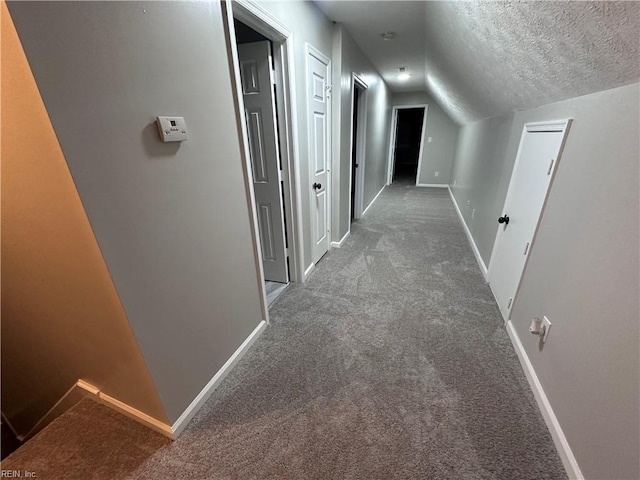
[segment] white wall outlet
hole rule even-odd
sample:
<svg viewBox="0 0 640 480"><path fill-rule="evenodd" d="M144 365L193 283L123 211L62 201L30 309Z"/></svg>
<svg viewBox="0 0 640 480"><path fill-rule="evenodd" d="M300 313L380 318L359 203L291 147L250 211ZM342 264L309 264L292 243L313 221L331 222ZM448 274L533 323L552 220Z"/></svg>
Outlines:
<svg viewBox="0 0 640 480"><path fill-rule="evenodd" d="M439 176L439 171L435 171L435 172L434 176L437 177Z"/></svg>
<svg viewBox="0 0 640 480"><path fill-rule="evenodd" d="M551 328L552 324L549 319L545 316L544 315L542 324L544 329L544 333L542 339L543 342L546 342L547 339Z"/></svg>
<svg viewBox="0 0 640 480"><path fill-rule="evenodd" d="M474 219L476 209L474 209L472 210L471 219Z"/></svg>
<svg viewBox="0 0 640 480"><path fill-rule="evenodd" d="M427 140L428 143L431 143L432 141L432 137L428 137Z"/></svg>
<svg viewBox="0 0 640 480"><path fill-rule="evenodd" d="M187 140L187 129L185 121L183 117L176 117L158 116L156 121L159 134L163 142L179 142Z"/></svg>
<svg viewBox="0 0 640 480"><path fill-rule="evenodd" d="M470 206L470 202L471 204L470 200L467 200L466 204L466 208L469 208Z"/></svg>

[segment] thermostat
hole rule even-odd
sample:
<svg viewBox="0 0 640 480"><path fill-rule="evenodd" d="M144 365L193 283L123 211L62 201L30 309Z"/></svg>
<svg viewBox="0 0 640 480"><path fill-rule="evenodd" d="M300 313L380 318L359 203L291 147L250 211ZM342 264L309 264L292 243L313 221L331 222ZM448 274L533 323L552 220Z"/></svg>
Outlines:
<svg viewBox="0 0 640 480"><path fill-rule="evenodd" d="M160 136L163 142L178 142L187 140L187 130L185 121L183 117L179 117L157 116L157 125Z"/></svg>

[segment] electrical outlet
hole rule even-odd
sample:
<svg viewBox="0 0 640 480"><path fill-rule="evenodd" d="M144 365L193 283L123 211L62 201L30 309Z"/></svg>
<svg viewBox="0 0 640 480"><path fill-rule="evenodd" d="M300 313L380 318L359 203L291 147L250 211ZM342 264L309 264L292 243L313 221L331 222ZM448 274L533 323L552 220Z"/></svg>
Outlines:
<svg viewBox="0 0 640 480"><path fill-rule="evenodd" d="M552 325L552 324L549 319L545 316L544 315L543 320L544 334L541 341L546 342L547 339Z"/></svg>
<svg viewBox="0 0 640 480"><path fill-rule="evenodd" d="M436 170L434 176L437 177L439 176L439 172L437 171Z"/></svg>
<svg viewBox="0 0 640 480"><path fill-rule="evenodd" d="M467 200L466 204L466 208L469 208L470 206L470 200Z"/></svg>
<svg viewBox="0 0 640 480"><path fill-rule="evenodd" d="M432 142L432 137L428 137L427 142L430 143Z"/></svg>
<svg viewBox="0 0 640 480"><path fill-rule="evenodd" d="M476 210L474 209L472 210L471 219L474 219L475 213Z"/></svg>

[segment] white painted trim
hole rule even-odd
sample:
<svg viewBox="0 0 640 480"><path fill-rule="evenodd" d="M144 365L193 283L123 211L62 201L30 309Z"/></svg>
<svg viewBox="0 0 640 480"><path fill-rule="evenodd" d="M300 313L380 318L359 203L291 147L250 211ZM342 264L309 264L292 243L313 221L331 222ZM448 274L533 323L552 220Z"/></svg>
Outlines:
<svg viewBox="0 0 640 480"><path fill-rule="evenodd" d="M448 184L424 184L420 183L415 185L417 186L415 187L421 187L440 188L448 188Z"/></svg>
<svg viewBox="0 0 640 480"><path fill-rule="evenodd" d="M364 178L366 151L366 133L367 115L366 115L368 91L368 85L356 74L352 71L351 78L350 126L349 165L349 184L348 211L350 217L352 208L351 201L351 192L354 187L355 181L355 194L354 219L361 219L363 212ZM358 125L357 138L355 138L356 146L356 161L359 165L356 178L352 178L353 167L352 164L353 160L352 155L354 139L354 128L353 121L354 113L358 119ZM353 113L353 108L356 91L356 86L359 86L363 91L359 104L358 112Z"/></svg>
<svg viewBox="0 0 640 480"><path fill-rule="evenodd" d="M558 132L563 134L557 157L552 166L551 175L544 199L534 230L527 255L514 292L508 311L504 311L499 303L498 305L505 321L509 320L518 296L523 274L525 270L537 237L539 226L545 210L548 197L554 182L556 172L562 156L571 124L573 119L526 123L523 128L519 144L511 174L509 184L501 212L504 214L514 194L514 181L516 172L521 160L521 156L526 134L533 132ZM495 262L498 255L498 250L501 237L500 232L503 227L497 226L486 277L490 285L495 297L491 283L492 274L495 267Z"/></svg>
<svg viewBox="0 0 640 480"><path fill-rule="evenodd" d="M172 435L172 430L170 426L110 396L100 391L97 396L97 399L103 404L116 411L159 433L171 439L175 439Z"/></svg>
<svg viewBox="0 0 640 480"><path fill-rule="evenodd" d="M369 209L374 203L386 187L388 185L384 184L380 190L364 210L362 215L364 216Z"/></svg>
<svg viewBox="0 0 640 480"><path fill-rule="evenodd" d="M89 383L81 379L79 379L75 385L75 386L84 390L89 394L96 396L100 395L100 389Z"/></svg>
<svg viewBox="0 0 640 480"><path fill-rule="evenodd" d="M583 480L584 477L558 420L546 395L533 366L523 346L511 320L508 320L506 328L509 336L516 352L543 417L550 432L555 445L567 473L570 479Z"/></svg>
<svg viewBox="0 0 640 480"><path fill-rule="evenodd" d="M488 278L487 267L482 258L476 243L467 224L466 223L461 211L453 194L450 188L447 186L452 202L457 213L475 257L485 280L485 282Z"/></svg>
<svg viewBox="0 0 640 480"><path fill-rule="evenodd" d="M328 156L326 166L326 185L325 190L327 199L326 212L328 250L331 245L332 200L332 166L331 162L332 148L332 135L333 121L332 117L333 87L331 84L332 80L332 63L330 58L325 55L318 49L308 42L305 42L305 89L306 95L305 102L305 109L308 118L308 110L311 85L309 75L309 58L311 55L325 65L327 70L327 82L331 85L330 94L330 98L326 99L327 111L327 134L325 150ZM311 186L314 182L314 173L313 169L309 169L309 176L308 180L309 196L310 206L315 204L314 197L315 193ZM308 158L312 158L311 126L307 124L308 154ZM315 263L315 247L317 244L312 246L312 258Z"/></svg>
<svg viewBox="0 0 640 480"><path fill-rule="evenodd" d="M302 281L303 275L304 244L302 227L303 223L301 208L300 155L296 94L294 55L294 42L292 32L258 3L251 0L238 0L231 2L221 2L227 14L227 29L235 35L232 19L237 18L272 41L274 60L276 71L276 79L281 88L276 89L279 135L284 187L284 207L287 224L286 234L290 248L290 269L289 274L291 282ZM233 60L237 62L237 52L235 40L229 39ZM235 71L236 82L240 82L236 63L233 63ZM246 155L248 155L248 146L244 145ZM263 314L268 320L268 309ZM243 121L242 130L247 130ZM266 291L264 300L266 306Z"/></svg>
<svg viewBox="0 0 640 480"><path fill-rule="evenodd" d="M332 247L337 248L341 248L341 247L349 236L350 234L350 230L348 230L344 236L337 242L332 242L331 245Z"/></svg>
<svg viewBox="0 0 640 480"><path fill-rule="evenodd" d="M172 426L170 430L172 438L175 439L180 435L197 412L203 405L237 363L246 353L253 344L266 328L267 322L263 319L255 328L227 361L213 377L180 416Z"/></svg>
<svg viewBox="0 0 640 480"><path fill-rule="evenodd" d="M562 120L550 121L536 122L532 122L525 124L526 132L563 132L567 127L571 121L571 119L560 119Z"/></svg>
<svg viewBox="0 0 640 480"><path fill-rule="evenodd" d="M232 4L233 16L240 20L248 26L257 31L266 37L272 40L284 40L291 36L292 32L275 17L258 3L251 0L234 0Z"/></svg>
<svg viewBox="0 0 640 480"><path fill-rule="evenodd" d="M397 110L393 109L392 110L391 124L390 131L390 135L388 152L387 165L387 180L386 184L389 185L392 183L394 161L395 145L397 125Z"/></svg>
<svg viewBox="0 0 640 480"><path fill-rule="evenodd" d="M312 263L304 272L303 278L303 282L305 282L309 277L315 269L315 263Z"/></svg>
<svg viewBox="0 0 640 480"><path fill-rule="evenodd" d="M416 176L416 185L418 184L421 168L427 121L428 104L412 104L408 105L396 105L392 106L392 111L391 126L389 148L387 163L387 185L391 185L394 169L396 135L397 131L398 110L416 108L424 108L423 123L421 137L421 141L419 149L418 169Z"/></svg>
<svg viewBox="0 0 640 480"><path fill-rule="evenodd" d="M419 183L422 169L423 157L425 141L427 125L428 105L424 105L424 110L422 128L420 144L419 149L418 166L416 176L416 182L415 180L416 185Z"/></svg>

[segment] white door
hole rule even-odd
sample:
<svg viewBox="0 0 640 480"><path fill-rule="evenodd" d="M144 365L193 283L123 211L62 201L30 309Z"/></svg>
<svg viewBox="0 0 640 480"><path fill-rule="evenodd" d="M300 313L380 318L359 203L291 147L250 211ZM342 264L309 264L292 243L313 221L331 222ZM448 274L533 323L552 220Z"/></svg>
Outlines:
<svg viewBox="0 0 640 480"><path fill-rule="evenodd" d="M502 214L498 220L499 224L495 247L492 254L490 267L489 282L505 321L509 319L510 314L527 258L530 252L539 220L568 126L568 121L545 124L529 124L525 126Z"/></svg>
<svg viewBox="0 0 640 480"><path fill-rule="evenodd" d="M251 161L253 181L265 280L288 283L288 272L286 255L282 192L276 125L274 93L271 66L271 46L267 40L253 43L238 45L238 53Z"/></svg>
<svg viewBox="0 0 640 480"><path fill-rule="evenodd" d="M307 43L306 59L307 75L307 118L309 129L309 159L311 199L311 225L313 244L312 258L315 264L328 250L330 241L329 230L329 212L328 185L329 177L328 173L329 157L329 105L330 88L328 84L330 60Z"/></svg>

